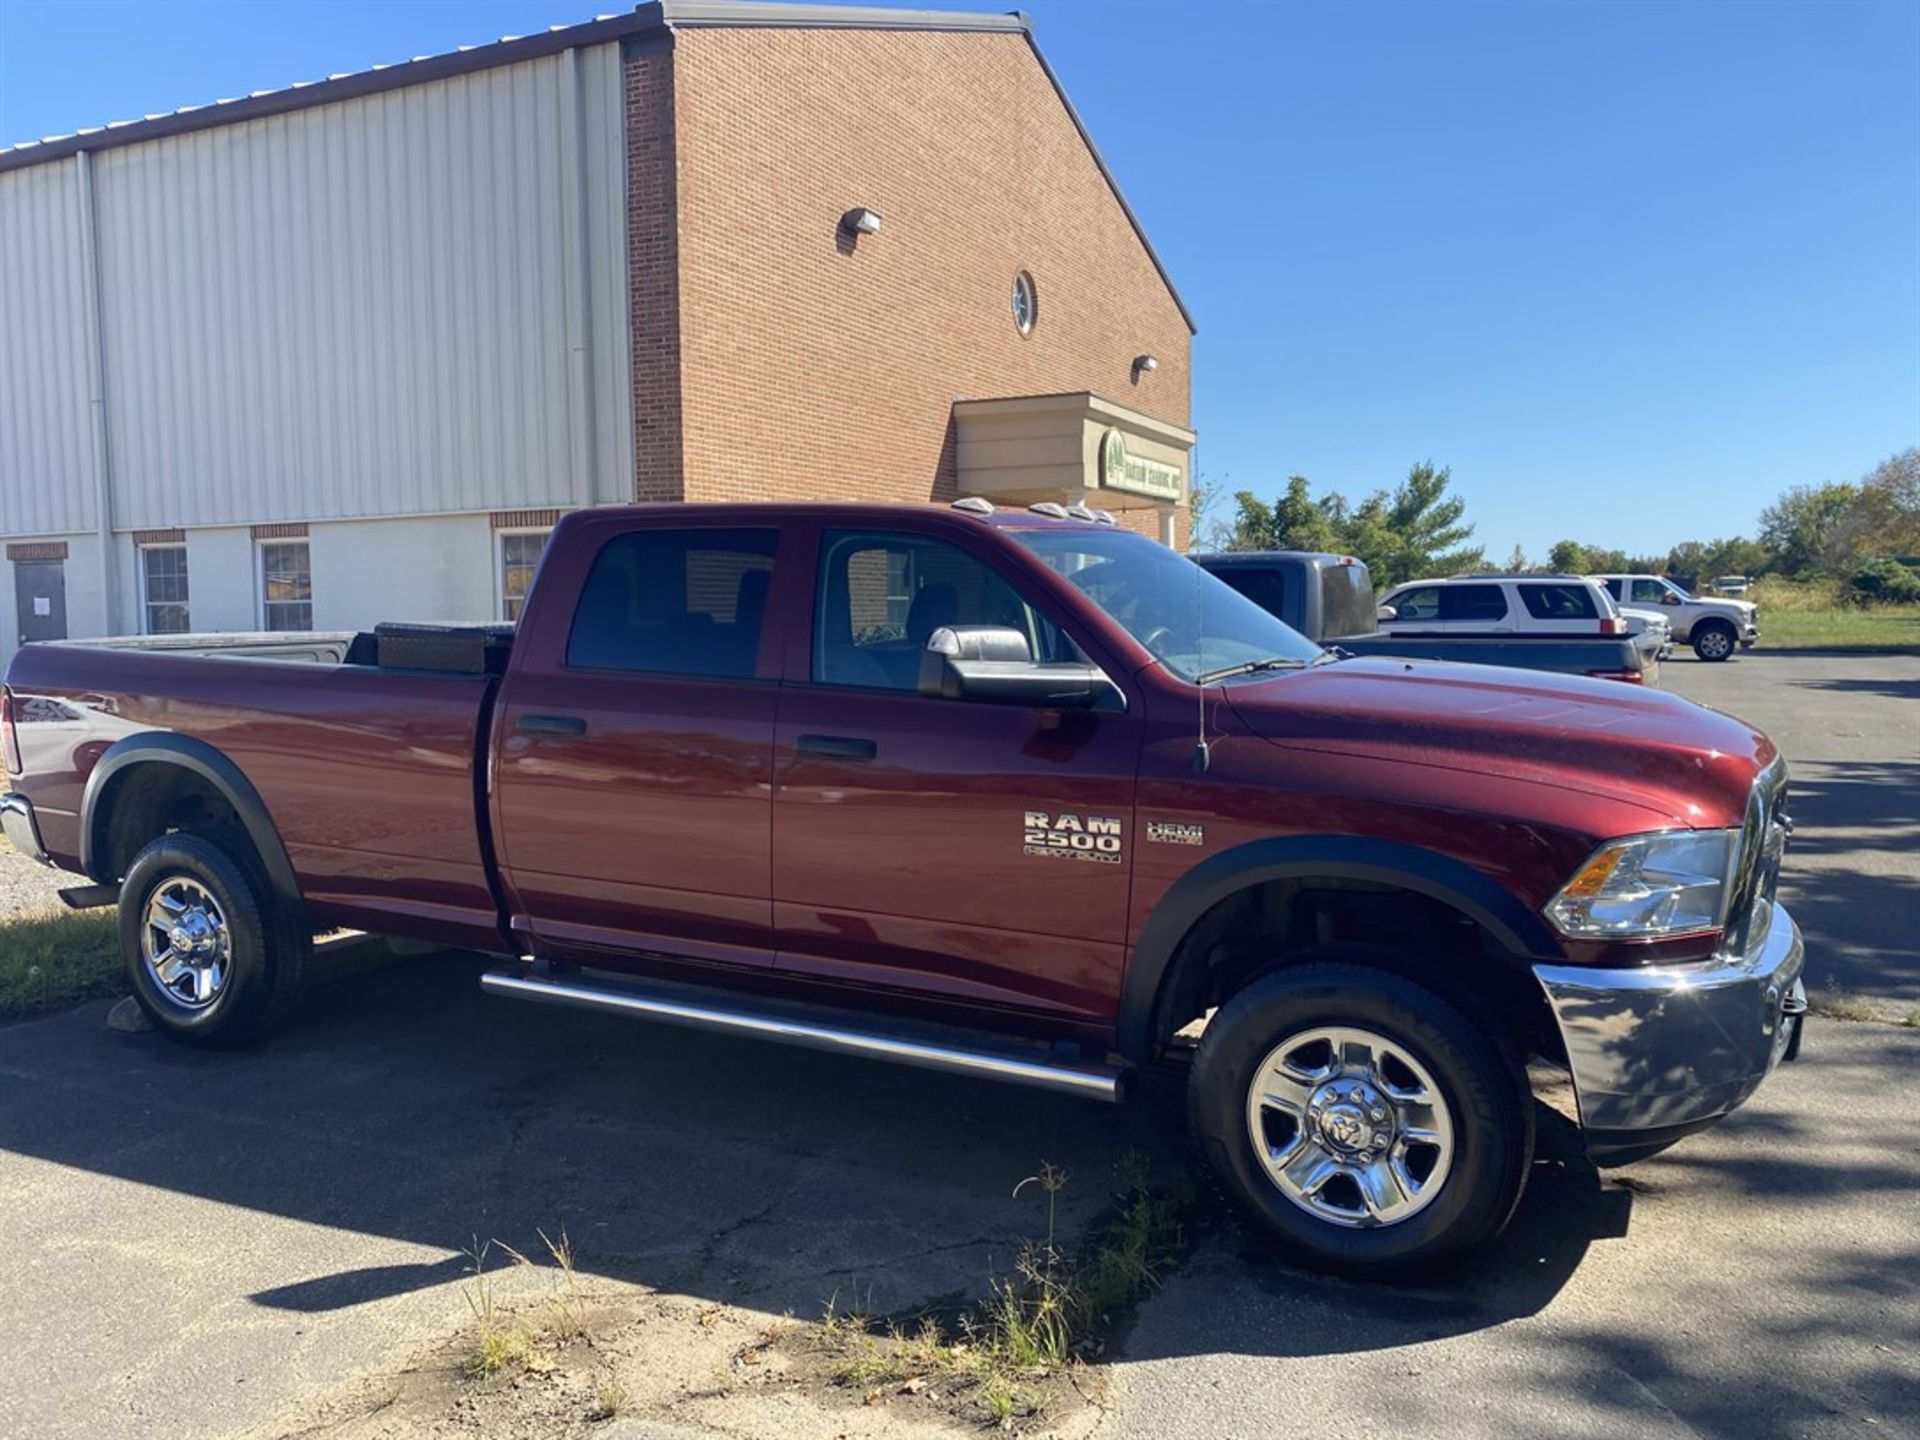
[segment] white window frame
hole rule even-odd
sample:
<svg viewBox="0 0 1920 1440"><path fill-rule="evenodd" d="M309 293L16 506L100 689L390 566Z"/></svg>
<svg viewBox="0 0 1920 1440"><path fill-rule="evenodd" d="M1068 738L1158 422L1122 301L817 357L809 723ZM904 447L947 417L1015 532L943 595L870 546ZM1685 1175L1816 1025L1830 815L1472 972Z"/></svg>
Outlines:
<svg viewBox="0 0 1920 1440"><path fill-rule="evenodd" d="M276 538L264 538L254 541L254 573L256 600L256 617L259 630L264 633L272 631L268 619L264 551L270 546L299 545L308 548L309 595L305 603L309 606L309 631L312 627L313 586L312 557L310 538L305 536L288 536ZM271 633L302 633L295 631ZM296 602L274 602L279 603L300 603Z"/></svg>
<svg viewBox="0 0 1920 1440"><path fill-rule="evenodd" d="M493 584L495 603L495 615L497 620L511 623L511 618L507 613L505 541L510 536L536 535L544 537L542 549L544 556L545 540L550 538L553 526L522 526L496 529L493 533Z"/></svg>
<svg viewBox="0 0 1920 1440"><path fill-rule="evenodd" d="M151 601L148 580L148 557L151 552L161 550L179 550L185 559L188 546L183 541L137 545L139 597L139 633L143 635L155 635L151 622L151 611L155 602ZM191 579L189 562L183 567L188 579L188 598L183 603L188 610L188 633L191 633Z"/></svg>

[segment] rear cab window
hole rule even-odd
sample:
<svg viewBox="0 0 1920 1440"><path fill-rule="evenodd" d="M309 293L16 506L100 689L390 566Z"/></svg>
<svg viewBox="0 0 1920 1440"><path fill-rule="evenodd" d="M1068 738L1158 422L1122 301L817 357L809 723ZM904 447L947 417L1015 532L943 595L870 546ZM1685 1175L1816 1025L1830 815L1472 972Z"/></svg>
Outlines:
<svg viewBox="0 0 1920 1440"><path fill-rule="evenodd" d="M566 645L565 665L574 669L747 679L755 677L778 534L774 529L679 530L662 528L630 531L609 539L597 554L580 595Z"/></svg>

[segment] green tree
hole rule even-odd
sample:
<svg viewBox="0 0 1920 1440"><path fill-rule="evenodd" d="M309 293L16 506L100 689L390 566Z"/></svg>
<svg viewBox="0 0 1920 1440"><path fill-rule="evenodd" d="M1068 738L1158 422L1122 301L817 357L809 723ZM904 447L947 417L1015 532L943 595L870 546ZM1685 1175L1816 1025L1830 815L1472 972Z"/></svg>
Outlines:
<svg viewBox="0 0 1920 1440"><path fill-rule="evenodd" d="M1393 550L1386 568L1385 583L1486 567L1484 548L1469 544L1475 527L1464 522L1465 499L1448 493L1451 477L1450 467L1436 467L1429 461L1413 465L1405 479L1386 500L1382 521L1385 532L1393 537Z"/></svg>
<svg viewBox="0 0 1920 1440"><path fill-rule="evenodd" d="M1778 559L1781 570L1793 577L1850 574L1871 547L1855 513L1862 499L1861 485L1832 482L1820 485L1794 487L1782 495L1760 515L1760 540Z"/></svg>
<svg viewBox="0 0 1920 1440"><path fill-rule="evenodd" d="M1550 569L1556 573L1571 574L1585 573L1592 568L1589 564L1587 547L1573 540L1567 539L1556 542L1549 551L1548 562Z"/></svg>
<svg viewBox="0 0 1920 1440"><path fill-rule="evenodd" d="M1506 571L1513 573L1524 573L1534 568L1522 545L1517 543L1513 546L1506 563Z"/></svg>
<svg viewBox="0 0 1920 1440"><path fill-rule="evenodd" d="M1286 491L1271 506L1247 490L1235 495L1237 511L1229 548L1237 550L1285 550L1326 551L1340 548L1340 533L1329 519L1327 509L1312 498L1309 480L1297 475L1289 478Z"/></svg>

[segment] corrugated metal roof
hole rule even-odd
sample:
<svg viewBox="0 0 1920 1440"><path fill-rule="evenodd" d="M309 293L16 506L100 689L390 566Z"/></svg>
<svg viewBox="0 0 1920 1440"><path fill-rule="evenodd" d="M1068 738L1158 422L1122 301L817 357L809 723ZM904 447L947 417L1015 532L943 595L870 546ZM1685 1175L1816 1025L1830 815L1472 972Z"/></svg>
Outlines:
<svg viewBox="0 0 1920 1440"><path fill-rule="evenodd" d="M770 3L765 0L651 0L628 13L609 15L527 36L511 36L438 54L221 100L0 148L0 173L67 157L278 114L508 64L635 34L694 27L766 27L864 29L909 29L1024 34L1191 332L1198 328L1091 135L1039 47L1027 14L919 10L837 5Z"/></svg>

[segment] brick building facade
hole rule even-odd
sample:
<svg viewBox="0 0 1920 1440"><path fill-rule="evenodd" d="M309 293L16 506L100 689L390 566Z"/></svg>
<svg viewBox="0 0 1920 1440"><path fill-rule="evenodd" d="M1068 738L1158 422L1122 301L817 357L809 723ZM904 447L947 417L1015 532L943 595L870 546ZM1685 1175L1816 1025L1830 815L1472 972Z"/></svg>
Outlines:
<svg viewBox="0 0 1920 1440"><path fill-rule="evenodd" d="M511 617L552 518L584 505L640 501L842 498L939 504L973 493L1007 504L1086 502L1170 543L1183 541L1190 447L1190 318L1021 16L672 0L578 26L0 152L0 238L17 237L0 367L43 377L34 387L0 387L0 525L13 581L0 587L4 640L156 629L353 628L380 618Z"/></svg>

